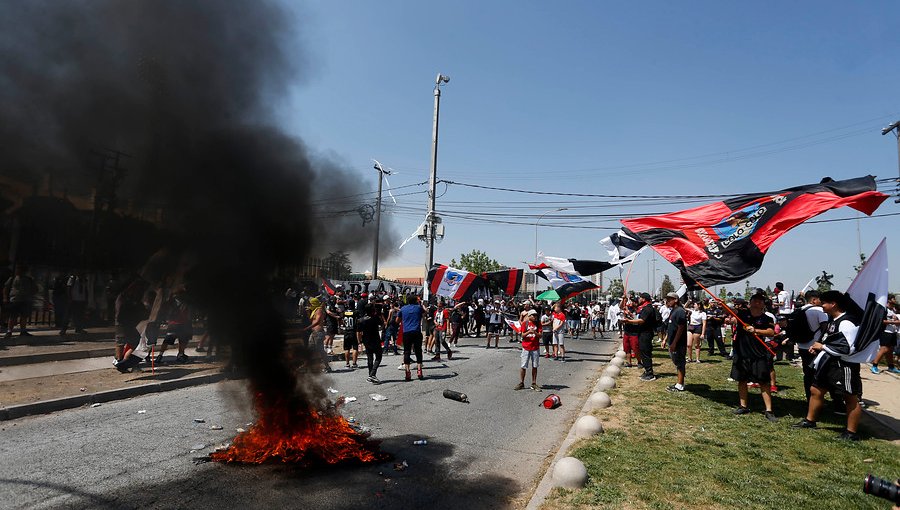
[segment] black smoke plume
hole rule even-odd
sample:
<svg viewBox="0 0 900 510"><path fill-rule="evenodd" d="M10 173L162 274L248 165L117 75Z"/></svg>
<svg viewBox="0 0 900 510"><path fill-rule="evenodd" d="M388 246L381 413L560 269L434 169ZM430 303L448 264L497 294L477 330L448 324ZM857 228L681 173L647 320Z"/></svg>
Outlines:
<svg viewBox="0 0 900 510"><path fill-rule="evenodd" d="M351 195L372 189L331 162L319 163L301 141L284 133L275 120L290 86L305 79L299 47L305 19L273 2L262 0L13 0L0 6L0 172L24 181L48 174L72 192L88 192L96 184L94 151L112 149L126 153L127 174L117 190L121 199L163 204L166 242L144 272L150 279L184 278L201 306L208 310L213 328L231 344L258 391L277 393L279 399L295 385L289 367L282 357L284 343L282 318L272 305L268 283L274 268L316 253L315 242L329 245L324 251L369 249L374 234L355 216L317 220L311 200L324 198L313 193ZM146 247L149 260L156 247Z"/></svg>

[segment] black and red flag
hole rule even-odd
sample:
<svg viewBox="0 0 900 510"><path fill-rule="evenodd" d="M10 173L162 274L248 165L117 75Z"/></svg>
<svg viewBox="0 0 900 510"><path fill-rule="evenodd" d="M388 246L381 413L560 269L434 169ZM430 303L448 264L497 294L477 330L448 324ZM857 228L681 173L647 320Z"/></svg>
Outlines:
<svg viewBox="0 0 900 510"><path fill-rule="evenodd" d="M507 269L503 270L484 273L483 276L489 281L493 282L497 285L501 292L511 296L516 294L524 280L524 269Z"/></svg>
<svg viewBox="0 0 900 510"><path fill-rule="evenodd" d="M667 260L679 268L686 283L698 282L705 286L737 282L750 276L760 268L765 254L774 241L794 227L807 220L830 209L848 206L870 216L888 196L877 191L874 176L867 176L838 182L828 178L817 184L800 186L772 193L743 195L700 207L658 216L620 220L628 231L650 246Z"/></svg>
<svg viewBox="0 0 900 510"><path fill-rule="evenodd" d="M336 289L334 285L327 278L323 277L322 278L322 284L325 291L329 296L333 296L336 293Z"/></svg>

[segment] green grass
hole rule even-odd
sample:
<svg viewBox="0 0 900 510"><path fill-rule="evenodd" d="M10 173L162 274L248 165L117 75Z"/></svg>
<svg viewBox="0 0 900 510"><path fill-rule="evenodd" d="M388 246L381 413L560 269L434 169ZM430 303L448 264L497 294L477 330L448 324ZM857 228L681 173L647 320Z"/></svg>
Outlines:
<svg viewBox="0 0 900 510"><path fill-rule="evenodd" d="M861 430L864 440L856 444L836 441L845 419L827 412L820 418L818 430L796 430L789 427L805 415L806 405L800 369L786 364L776 364L780 393L774 397L774 410L781 420L771 424L762 416L763 404L758 390L751 390L750 407L755 413L741 417L730 414L737 403L737 385L727 381L731 363L715 356L709 363L687 365L687 392L675 394L665 391L665 387L674 382L674 369L662 351L656 350L658 380L650 383L638 381L638 369L625 370L619 380L619 388L611 391L614 406L594 412L604 423L606 433L578 444L570 454L585 462L591 479L583 490L555 489L544 506L548 508L709 509L817 509L891 508L885 500L861 493L862 480L867 472L889 479L900 477L899 445L873 436L884 432L864 426Z"/></svg>

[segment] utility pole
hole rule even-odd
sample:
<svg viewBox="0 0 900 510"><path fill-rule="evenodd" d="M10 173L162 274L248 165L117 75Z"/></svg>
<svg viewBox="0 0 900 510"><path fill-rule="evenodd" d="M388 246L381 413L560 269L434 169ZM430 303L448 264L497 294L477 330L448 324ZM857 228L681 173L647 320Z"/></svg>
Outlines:
<svg viewBox="0 0 900 510"><path fill-rule="evenodd" d="M441 91L440 86L449 82L450 77L438 73L435 81L434 92L434 106L430 180L429 193L429 203L425 226L426 259L425 276L423 280L423 297L426 301L430 295L426 279L428 272L434 263L434 244L436 240L437 226L440 222L435 211L437 172L438 136L439 128L439 115Z"/></svg>
<svg viewBox="0 0 900 510"><path fill-rule="evenodd" d="M372 279L374 280L378 279L379 244L380 232L380 220L382 204L382 183L385 175L391 175L390 171L384 169L380 163L376 161L374 167L379 173L378 189L375 216L375 231L374 250L372 270Z"/></svg>
<svg viewBox="0 0 900 510"><path fill-rule="evenodd" d="M895 203L900 203L900 120L899 120L882 129L882 135L885 135L889 133L893 133L897 139L898 153L898 183L897 192L898 196L895 200Z"/></svg>

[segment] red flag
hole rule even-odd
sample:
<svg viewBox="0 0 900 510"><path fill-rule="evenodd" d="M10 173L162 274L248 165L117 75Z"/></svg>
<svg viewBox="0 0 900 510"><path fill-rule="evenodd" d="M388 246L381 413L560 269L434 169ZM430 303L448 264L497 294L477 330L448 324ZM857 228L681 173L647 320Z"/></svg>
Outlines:
<svg viewBox="0 0 900 510"><path fill-rule="evenodd" d="M329 296L333 296L335 294L336 290L335 286L326 278L322 276L323 285L324 289Z"/></svg>
<svg viewBox="0 0 900 510"><path fill-rule="evenodd" d="M774 241L794 227L807 220L830 209L849 206L870 216L888 196L877 191L874 177L869 176L836 182L828 178L817 184L796 187L773 193L737 196L723 201L691 209L658 216L621 220L625 227L680 269L686 282L698 281L705 286L732 283L747 278L760 268L765 254Z"/></svg>

